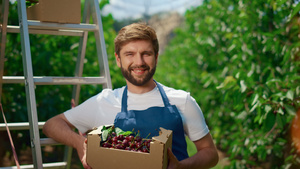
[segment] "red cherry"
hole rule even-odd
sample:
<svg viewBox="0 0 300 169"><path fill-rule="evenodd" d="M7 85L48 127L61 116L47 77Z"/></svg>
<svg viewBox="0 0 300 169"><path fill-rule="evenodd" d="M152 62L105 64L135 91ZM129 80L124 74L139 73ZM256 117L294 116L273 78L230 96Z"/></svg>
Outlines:
<svg viewBox="0 0 300 169"><path fill-rule="evenodd" d="M136 136L135 140L139 142L143 140L142 139L140 136Z"/></svg>
<svg viewBox="0 0 300 169"><path fill-rule="evenodd" d="M134 136L132 135L130 135L125 138L129 141L133 141L134 140Z"/></svg>
<svg viewBox="0 0 300 169"><path fill-rule="evenodd" d="M120 140L124 140L124 135L119 135L118 138Z"/></svg>
<svg viewBox="0 0 300 169"><path fill-rule="evenodd" d="M115 148L120 149L124 149L124 146L121 144L117 144Z"/></svg>
<svg viewBox="0 0 300 169"><path fill-rule="evenodd" d="M142 152L149 153L149 152L146 146L143 146L141 150Z"/></svg>
<svg viewBox="0 0 300 169"><path fill-rule="evenodd" d="M118 139L118 137L116 136L112 138L112 142L115 143L117 143Z"/></svg>
<svg viewBox="0 0 300 169"><path fill-rule="evenodd" d="M137 143L136 144L136 148L140 149L142 146L143 145L139 142Z"/></svg>
<svg viewBox="0 0 300 169"><path fill-rule="evenodd" d="M114 132L111 133L112 136L116 136L116 133Z"/></svg>
<svg viewBox="0 0 300 169"><path fill-rule="evenodd" d="M126 147L125 150L131 151L132 149L130 147Z"/></svg>
<svg viewBox="0 0 300 169"><path fill-rule="evenodd" d="M126 147L129 145L128 142L127 138L126 140L125 138L122 142L122 144Z"/></svg>
<svg viewBox="0 0 300 169"><path fill-rule="evenodd" d="M133 149L136 147L136 144L135 144L131 142L129 142L129 147Z"/></svg>

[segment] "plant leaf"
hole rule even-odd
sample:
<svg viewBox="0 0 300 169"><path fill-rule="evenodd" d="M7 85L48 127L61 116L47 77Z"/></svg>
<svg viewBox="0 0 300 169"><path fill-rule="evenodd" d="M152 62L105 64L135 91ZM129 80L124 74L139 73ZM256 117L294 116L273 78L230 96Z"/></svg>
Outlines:
<svg viewBox="0 0 300 169"><path fill-rule="evenodd" d="M120 134L121 132L122 134L123 130L117 127L116 126L115 131L118 137Z"/></svg>
<svg viewBox="0 0 300 169"><path fill-rule="evenodd" d="M300 3L298 3L293 10L293 11L290 18L293 18L298 12L299 14L300 8Z"/></svg>
<svg viewBox="0 0 300 169"><path fill-rule="evenodd" d="M291 90L289 90L286 95L286 97L290 99L291 100L295 99L294 98L294 92Z"/></svg>
<svg viewBox="0 0 300 169"><path fill-rule="evenodd" d="M125 136L127 136L133 134L133 132L131 131L123 131L118 134L121 135L121 134Z"/></svg>
<svg viewBox="0 0 300 169"><path fill-rule="evenodd" d="M259 96L260 95L256 94L251 105L254 105L257 101L259 97Z"/></svg>
<svg viewBox="0 0 300 169"><path fill-rule="evenodd" d="M106 141L109 134L109 131L107 130L103 130L101 136L101 141Z"/></svg>
<svg viewBox="0 0 300 169"><path fill-rule="evenodd" d="M242 93L246 91L247 87L245 84L244 80L241 80L240 83L241 87L241 91Z"/></svg>

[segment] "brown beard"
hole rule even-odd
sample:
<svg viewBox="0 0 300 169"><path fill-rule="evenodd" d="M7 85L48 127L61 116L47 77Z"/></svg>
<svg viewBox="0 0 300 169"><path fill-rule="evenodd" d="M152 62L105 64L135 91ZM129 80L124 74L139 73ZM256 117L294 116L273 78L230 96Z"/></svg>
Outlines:
<svg viewBox="0 0 300 169"><path fill-rule="evenodd" d="M124 69L121 64L121 69L122 73L125 78L126 79L131 83L134 85L138 86L142 86L148 82L153 76L154 75L156 70L156 65L153 69L149 69L151 68L147 65L144 65L136 67L129 67L128 70ZM135 68L143 68L147 70L149 70L149 74L148 72L145 77L144 76L142 80L138 80L133 77L130 72L131 72L132 68L133 69Z"/></svg>

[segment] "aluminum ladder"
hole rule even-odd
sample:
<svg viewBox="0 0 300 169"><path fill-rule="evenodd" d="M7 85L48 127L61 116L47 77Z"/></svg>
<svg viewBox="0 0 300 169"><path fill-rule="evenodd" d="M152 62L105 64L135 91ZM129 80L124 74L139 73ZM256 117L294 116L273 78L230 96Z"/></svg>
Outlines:
<svg viewBox="0 0 300 169"><path fill-rule="evenodd" d="M63 162L59 162L43 164L41 149L41 146L46 145L51 145L60 144L49 138L40 138L40 129L42 129L44 122L38 121L35 92L35 85L74 85L72 96L77 106L80 92L80 86L84 84L99 84L103 86L103 88L112 88L107 56L100 10L98 0L85 0L84 9L82 17L82 22L79 24L69 24L49 23L27 20L26 8L26 4L25 0L18 0L18 6L19 26L6 25L8 20L9 0L1 0L0 5L1 9L0 20L0 74L0 101L1 103L2 85L5 84L12 84L23 83L25 86L28 114L28 122L10 123L8 125L11 130L30 130L31 145L33 160L33 165L21 165L21 168L70 168L72 149L71 147L66 146L66 151ZM76 64L75 77L53 77L33 76L32 60L31 56L29 34L45 34L56 35L79 36L80 38L79 49ZM3 76L4 68L6 33L20 33L21 39L24 76ZM83 67L83 61L85 56L88 32L94 32L96 42L97 54L99 65L100 73L99 77L82 77ZM4 123L0 123L0 130L6 130ZM91 17L92 17L93 23L89 23ZM17 168L14 166L10 167L3 167L6 168Z"/></svg>

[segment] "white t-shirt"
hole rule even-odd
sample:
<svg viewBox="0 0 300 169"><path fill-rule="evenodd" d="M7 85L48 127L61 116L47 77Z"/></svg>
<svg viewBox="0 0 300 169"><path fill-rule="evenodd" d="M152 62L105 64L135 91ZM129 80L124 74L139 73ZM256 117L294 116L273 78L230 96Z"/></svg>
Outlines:
<svg viewBox="0 0 300 169"><path fill-rule="evenodd" d="M121 110L121 105L122 95L125 87L112 90L110 89L105 89L98 94L90 98L81 104L72 109L68 110L64 114L70 123L74 125L80 132L84 133L89 130L95 127L98 127L102 125L106 125L113 124L115 117ZM193 141L198 140L208 134L209 130L206 124L202 111L199 106L196 102L194 98L187 92L180 90L176 90L161 84L169 100L171 105L176 105L182 117L184 128L185 134ZM164 104L158 88L156 87L151 91L146 93L140 94L132 93L128 91L128 110L144 110L150 107L158 106L163 108Z"/></svg>

